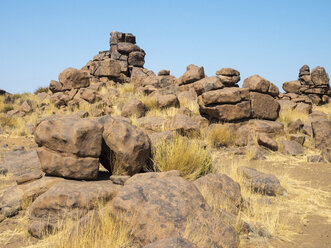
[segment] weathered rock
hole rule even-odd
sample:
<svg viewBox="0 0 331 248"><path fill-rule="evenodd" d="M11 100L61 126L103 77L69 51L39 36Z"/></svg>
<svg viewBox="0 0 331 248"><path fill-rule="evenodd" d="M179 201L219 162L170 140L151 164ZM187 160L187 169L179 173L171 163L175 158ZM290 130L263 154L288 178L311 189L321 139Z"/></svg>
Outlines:
<svg viewBox="0 0 331 248"><path fill-rule="evenodd" d="M78 92L77 97L81 98L90 103L94 103L96 99L97 95L96 91L93 90L88 88L81 88ZM72 91L72 95L74 95L77 93L73 92ZM71 98L73 98L72 96Z"/></svg>
<svg viewBox="0 0 331 248"><path fill-rule="evenodd" d="M225 88L206 92L201 95L201 98L204 104L204 105L215 104L233 103L237 103L243 100L249 100L249 93L248 89L245 89L232 87L230 88Z"/></svg>
<svg viewBox="0 0 331 248"><path fill-rule="evenodd" d="M8 172L13 174L18 177L22 175L36 171L41 171L41 167L38 156L35 150L28 151L22 150L15 150L17 151L12 151L8 152L4 158L2 163L0 165L0 169L7 170Z"/></svg>
<svg viewBox="0 0 331 248"><path fill-rule="evenodd" d="M143 67L143 66L145 62L144 57L145 57L145 53L140 51L134 51L129 54L128 60L128 64L136 67Z"/></svg>
<svg viewBox="0 0 331 248"><path fill-rule="evenodd" d="M310 114L312 111L312 106L311 104L307 104L302 102L300 102L296 105L295 110L302 113Z"/></svg>
<svg viewBox="0 0 331 248"><path fill-rule="evenodd" d="M223 76L221 75L217 77L220 79L221 83L225 85L225 86L232 87L236 85L240 80L240 76Z"/></svg>
<svg viewBox="0 0 331 248"><path fill-rule="evenodd" d="M100 202L106 202L112 200L123 186L113 184L111 181L82 182L78 181L64 181L57 184L36 199L29 209L30 214L29 217L29 226L28 230L31 235L35 237L40 238L48 232L54 232L66 218L78 219L87 214L88 211L97 207Z"/></svg>
<svg viewBox="0 0 331 248"><path fill-rule="evenodd" d="M161 108L178 107L179 106L179 102L177 96L173 94L168 94L166 95L157 95L155 96L157 100L157 105L160 109Z"/></svg>
<svg viewBox="0 0 331 248"><path fill-rule="evenodd" d="M37 126L35 130L35 141L39 146L43 146L52 150L65 153L69 152L80 157L93 157L98 158L101 152L101 147L102 133L103 129L101 125L94 121L72 117L64 117L57 116L41 121Z"/></svg>
<svg viewBox="0 0 331 248"><path fill-rule="evenodd" d="M196 245L187 240L180 237L175 237L173 238L169 238L160 240L149 244L143 247L144 248L198 248Z"/></svg>
<svg viewBox="0 0 331 248"><path fill-rule="evenodd" d="M166 173L150 173L138 174L129 179L125 184L123 188L113 200L112 205L113 216L117 216L121 213L125 221L132 224L132 235L144 244L150 243L154 241L168 238L181 236L184 232L189 233L188 239L199 240L199 247L225 247L223 248L237 247L238 243L237 234L233 228L219 221L214 215L206 202L196 187L191 183L180 177L178 172L168 172Z"/></svg>
<svg viewBox="0 0 331 248"><path fill-rule="evenodd" d="M166 76L170 75L170 70L161 70L158 72L158 76Z"/></svg>
<svg viewBox="0 0 331 248"><path fill-rule="evenodd" d="M295 81L289 81L284 83L282 87L283 87L284 91L286 91L288 93L296 93L298 94L300 92L301 82L297 80Z"/></svg>
<svg viewBox="0 0 331 248"><path fill-rule="evenodd" d="M148 117L143 117L138 119L138 126L148 131L157 131L155 132L162 131L167 125L168 127L167 120L161 117L155 116L146 116Z"/></svg>
<svg viewBox="0 0 331 248"><path fill-rule="evenodd" d="M304 123L300 120L302 119L297 119L297 120L289 124L287 129L288 133L293 134L297 133L297 132L301 131L304 125Z"/></svg>
<svg viewBox="0 0 331 248"><path fill-rule="evenodd" d="M312 163L321 163L325 162L323 156L321 155L314 155L310 156L307 156L307 162Z"/></svg>
<svg viewBox="0 0 331 248"><path fill-rule="evenodd" d="M205 113L211 117L224 121L232 121L244 119L249 118L251 115L251 109L250 102L248 101L243 101L236 104L225 104L212 106L208 107L204 105L202 101L199 101L200 111L201 113ZM199 98L200 100L200 95Z"/></svg>
<svg viewBox="0 0 331 248"><path fill-rule="evenodd" d="M133 67L131 73L131 81L135 86L136 87L142 86L142 85L144 81L147 77L154 77L156 76L155 73L147 69L139 67Z"/></svg>
<svg viewBox="0 0 331 248"><path fill-rule="evenodd" d="M316 120L318 121L313 121L311 124L312 128L313 136L315 140L315 147L321 149L331 147L331 120Z"/></svg>
<svg viewBox="0 0 331 248"><path fill-rule="evenodd" d="M303 134L292 134L288 137L292 142L292 140L297 142L301 145L303 146L307 136Z"/></svg>
<svg viewBox="0 0 331 248"><path fill-rule="evenodd" d="M305 76L306 75L310 75L310 69L308 65L303 65L300 69L299 73L299 77Z"/></svg>
<svg viewBox="0 0 331 248"><path fill-rule="evenodd" d="M37 150L41 165L42 171L49 175L77 179L92 180L97 178L99 169L99 158L91 157L80 157L67 153L63 153L55 152L46 148L42 147ZM100 147L101 149L101 142Z"/></svg>
<svg viewBox="0 0 331 248"><path fill-rule="evenodd" d="M294 101L286 100L278 100L278 102L280 106L280 111L291 110L292 110L296 107L296 103L292 102Z"/></svg>
<svg viewBox="0 0 331 248"><path fill-rule="evenodd" d="M242 207L243 199L241 193L241 189L239 184L224 174L216 174L212 173L195 180L194 183L195 185L204 197L210 206L212 207L220 208L229 212L236 215L239 213L239 209Z"/></svg>
<svg viewBox="0 0 331 248"><path fill-rule="evenodd" d="M276 141L275 141L266 134L264 134L260 133L257 138L258 144L267 148L271 150L276 151L278 150L278 145Z"/></svg>
<svg viewBox="0 0 331 248"><path fill-rule="evenodd" d="M223 68L221 69L217 71L216 70L216 75L231 76L240 76L240 72L234 69L230 68Z"/></svg>
<svg viewBox="0 0 331 248"><path fill-rule="evenodd" d="M182 87L193 87L197 94L197 95L201 95L202 93L210 91L224 88L224 86L219 78L214 76L215 77L206 77L202 79L197 81L192 84L181 86ZM187 91L187 88L186 89Z"/></svg>
<svg viewBox="0 0 331 248"><path fill-rule="evenodd" d="M319 86L325 85L329 85L329 81L330 81L328 73L326 72L324 67L323 67L318 66L313 69L312 70L311 75L311 79L314 84L314 85Z"/></svg>
<svg viewBox="0 0 331 248"><path fill-rule="evenodd" d="M59 74L59 81L62 85L62 90L69 90L73 88L78 89L78 88L87 87L90 85L90 78L89 74L85 71L79 70L72 68L67 68Z"/></svg>
<svg viewBox="0 0 331 248"><path fill-rule="evenodd" d="M171 123L171 129L180 133L184 135L189 135L195 133L199 133L200 130L198 125L188 116L183 114L176 114L173 119Z"/></svg>
<svg viewBox="0 0 331 248"><path fill-rule="evenodd" d="M174 132L172 131L163 131L165 132L160 132L152 133L148 134L149 138L150 138L152 147L156 147L160 142L164 142L169 143L173 140L174 134Z"/></svg>
<svg viewBox="0 0 331 248"><path fill-rule="evenodd" d="M187 65L186 71L180 78L180 85L183 84L187 84L192 83L201 79L205 77L204 69L203 67L199 67L195 65L189 65L188 67Z"/></svg>
<svg viewBox="0 0 331 248"><path fill-rule="evenodd" d="M279 94L279 88L277 86L270 82L270 85L268 90L268 94L274 97L278 96Z"/></svg>
<svg viewBox="0 0 331 248"><path fill-rule="evenodd" d="M128 100L124 105L122 109L122 116L126 117L135 116L138 118L139 118L145 115L146 110L146 106L140 101L136 99L130 99L132 100Z"/></svg>
<svg viewBox="0 0 331 248"><path fill-rule="evenodd" d="M51 95L50 100L50 102L54 104L57 108L60 108L61 106L65 106L67 101L67 99L66 95L62 92L58 92Z"/></svg>
<svg viewBox="0 0 331 248"><path fill-rule="evenodd" d="M252 117L255 118L259 119L276 120L278 117L280 107L278 101L276 100L271 96L266 94L262 94L257 92L250 92L250 97L252 112Z"/></svg>
<svg viewBox="0 0 331 248"><path fill-rule="evenodd" d="M127 42L120 42L119 44L118 42L117 48L118 52L122 54L130 54L132 52L137 51L141 51L141 50L137 45Z"/></svg>
<svg viewBox="0 0 331 248"><path fill-rule="evenodd" d="M281 143L282 151L282 153L286 155L295 156L304 154L304 152L302 146L298 142L294 141L283 140Z"/></svg>
<svg viewBox="0 0 331 248"><path fill-rule="evenodd" d="M15 179L17 184L19 185L24 183L36 180L41 178L43 175L42 171L39 168L38 170L34 170L30 172L26 173L16 177Z"/></svg>
<svg viewBox="0 0 331 248"><path fill-rule="evenodd" d="M102 77L102 76L114 78L119 78L121 75L122 70L121 68L121 64L119 61L115 60L107 59L108 60L101 61L97 61L92 63L91 68L91 74L95 76Z"/></svg>
<svg viewBox="0 0 331 248"><path fill-rule="evenodd" d="M5 215L3 216L9 217L17 214L21 210L26 207L34 201L37 197L45 192L54 185L62 180L61 178L49 177L43 177L41 179L26 183L18 185L12 187L7 189L0 198L0 214Z"/></svg>
<svg viewBox="0 0 331 248"><path fill-rule="evenodd" d="M107 170L116 174L133 175L148 167L150 165L151 149L150 141L147 135L140 129L132 125L125 121L120 120L110 117L108 117L103 119L104 126L103 139L110 151L103 149L100 161Z"/></svg>
<svg viewBox="0 0 331 248"><path fill-rule="evenodd" d="M243 166L242 167L238 167L237 172L239 174L243 176L246 180L245 185L251 188L253 191L272 196L281 195L283 195L286 191L280 184L279 180L274 175L270 174L266 174L255 169Z"/></svg>
<svg viewBox="0 0 331 248"><path fill-rule="evenodd" d="M258 75L254 75L245 79L243 83L243 88L249 88L250 91L253 91L263 93L268 93L269 87L271 82L262 77Z"/></svg>
<svg viewBox="0 0 331 248"><path fill-rule="evenodd" d="M61 92L62 90L62 84L57 81L53 80L51 80L50 83L49 88L52 93Z"/></svg>

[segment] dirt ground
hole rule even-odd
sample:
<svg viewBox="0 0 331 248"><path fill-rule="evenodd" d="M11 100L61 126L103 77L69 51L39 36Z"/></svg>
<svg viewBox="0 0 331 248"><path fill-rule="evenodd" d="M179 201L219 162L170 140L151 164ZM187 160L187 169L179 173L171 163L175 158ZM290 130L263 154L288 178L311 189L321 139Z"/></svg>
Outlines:
<svg viewBox="0 0 331 248"><path fill-rule="evenodd" d="M289 192L288 199L284 196L284 206L289 206L288 209L283 209L279 216L281 222L283 221L287 223L286 231L290 233L289 235L274 236L270 238L242 239L239 247L289 247L312 248L316 247L321 248L331 248L331 164L323 163L309 163L305 162L305 158L295 160L291 159L287 160L283 157L278 160L276 154L274 157L268 158L266 160L250 162L241 157L233 157L230 159L222 159L223 166L230 166L235 162L261 170L267 173L271 173L278 177L285 188ZM6 219L0 223L0 248L12 248L25 247L35 244L36 240L30 237L26 230L27 218L27 214L22 211L18 216ZM5 153L15 147L23 145L28 150L36 147L32 138L8 138L0 136L0 161L2 160ZM3 186L5 182L0 182Z"/></svg>

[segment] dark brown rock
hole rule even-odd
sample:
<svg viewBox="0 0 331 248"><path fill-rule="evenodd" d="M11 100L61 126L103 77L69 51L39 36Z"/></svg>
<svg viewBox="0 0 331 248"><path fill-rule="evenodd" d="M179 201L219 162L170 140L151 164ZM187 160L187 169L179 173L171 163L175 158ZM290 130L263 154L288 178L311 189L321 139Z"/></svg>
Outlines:
<svg viewBox="0 0 331 248"><path fill-rule="evenodd" d="M282 88L288 93L299 93L300 91L301 85L300 81L296 80L297 81L292 81L284 82Z"/></svg>
<svg viewBox="0 0 331 248"><path fill-rule="evenodd" d="M62 84L57 81L53 80L51 80L50 83L49 88L52 93L61 92L62 90Z"/></svg>
<svg viewBox="0 0 331 248"><path fill-rule="evenodd" d="M93 62L93 64L91 66L91 74L95 76L101 77L106 76L104 77L120 78L122 70L120 61L108 59L103 61L99 61Z"/></svg>
<svg viewBox="0 0 331 248"><path fill-rule="evenodd" d="M240 72L234 69L230 68L223 68L219 70L216 73L216 75L229 76L240 76Z"/></svg>
<svg viewBox="0 0 331 248"><path fill-rule="evenodd" d="M271 150L276 151L278 150L278 145L276 141L275 141L266 134L264 134L260 133L257 138L258 144L267 148Z"/></svg>
<svg viewBox="0 0 331 248"><path fill-rule="evenodd" d="M143 67L143 66L145 62L144 57L145 57L145 53L140 51L134 51L129 54L128 60L128 64L136 67Z"/></svg>
<svg viewBox="0 0 331 248"><path fill-rule="evenodd" d="M179 102L177 96L173 94L168 94L166 95L159 95L155 96L157 99L157 105L160 109L161 108L178 107L179 106Z"/></svg>
<svg viewBox="0 0 331 248"><path fill-rule="evenodd" d="M303 155L304 153L302 145L297 142L292 140L293 141L283 140L281 143L281 149L283 154L292 156Z"/></svg>
<svg viewBox="0 0 331 248"><path fill-rule="evenodd" d="M192 83L201 79L205 77L204 69L203 67L199 67L195 65L188 65L186 71L180 78L180 84L187 84Z"/></svg>
<svg viewBox="0 0 331 248"><path fill-rule="evenodd" d="M171 125L171 129L180 133L184 135L188 134L199 133L200 130L198 125L188 116L183 114L176 114L173 119L170 125Z"/></svg>
<svg viewBox="0 0 331 248"><path fill-rule="evenodd" d="M125 117L135 116L138 118L139 118L145 115L146 110L147 110L145 105L140 101L136 99L130 99L132 100L128 100L123 106L121 115Z"/></svg>
<svg viewBox="0 0 331 248"><path fill-rule="evenodd" d="M258 75L254 75L245 79L243 84L243 88L249 88L250 91L253 91L263 93L268 93L269 87L271 82L262 77Z"/></svg>
<svg viewBox="0 0 331 248"><path fill-rule="evenodd" d="M144 248L198 248L196 245L185 239L179 237L175 237L173 238L169 238L160 240L149 244L143 247Z"/></svg>
<svg viewBox="0 0 331 248"><path fill-rule="evenodd" d="M84 87L88 87L90 84L90 75L85 71L79 70L72 68L67 68L59 74L59 82L60 82L62 86L62 90L69 90L73 88L78 89Z"/></svg>
<svg viewBox="0 0 331 248"><path fill-rule="evenodd" d="M255 118L259 119L276 120L278 117L280 107L278 101L273 98L273 97L269 95L256 92L250 92L250 96L252 112L252 117Z"/></svg>
<svg viewBox="0 0 331 248"><path fill-rule="evenodd" d="M324 67L323 67L318 66L313 69L312 70L311 75L311 79L314 84L314 85L319 86L325 85L329 85L329 81L330 81L328 73L326 72Z"/></svg>

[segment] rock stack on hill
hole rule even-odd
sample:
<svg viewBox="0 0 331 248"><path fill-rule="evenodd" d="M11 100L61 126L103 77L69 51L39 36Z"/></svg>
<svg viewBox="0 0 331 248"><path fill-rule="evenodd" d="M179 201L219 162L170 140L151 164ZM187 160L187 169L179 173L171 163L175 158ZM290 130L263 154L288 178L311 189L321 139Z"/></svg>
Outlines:
<svg viewBox="0 0 331 248"><path fill-rule="evenodd" d="M318 66L313 69L310 74L310 69L308 65L305 65L300 68L298 80L285 82L283 85L283 88L286 93L280 94L279 98L281 99L281 105L286 108L295 108L300 111L311 112L311 107L307 105L319 105L328 103L331 96L330 81L328 74L323 67ZM291 101L292 103L288 102Z"/></svg>

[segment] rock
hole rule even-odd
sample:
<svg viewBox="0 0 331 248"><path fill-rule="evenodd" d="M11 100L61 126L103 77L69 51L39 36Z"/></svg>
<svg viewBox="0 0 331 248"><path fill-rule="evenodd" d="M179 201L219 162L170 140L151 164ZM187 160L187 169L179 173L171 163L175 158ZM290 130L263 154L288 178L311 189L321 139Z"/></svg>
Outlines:
<svg viewBox="0 0 331 248"><path fill-rule="evenodd" d="M300 102L296 105L295 110L302 113L310 114L312 110L312 106L311 104L307 104L302 102Z"/></svg>
<svg viewBox="0 0 331 248"><path fill-rule="evenodd" d="M203 117L200 115L194 115L192 118L192 119L200 128L204 128L208 127L210 123L208 119L204 117Z"/></svg>
<svg viewBox="0 0 331 248"><path fill-rule="evenodd" d="M184 232L189 234L188 240L197 240L199 247L225 247L223 248L237 247L238 243L238 238L234 229L218 220L214 215L206 202L196 187L188 181L180 177L178 172L168 172L164 173L150 173L138 174L129 179L125 184L123 188L113 200L111 204L113 215L117 216L121 213L125 222L132 224L132 235L144 244L148 244L156 240L160 240L172 237L182 236Z"/></svg>
<svg viewBox="0 0 331 248"><path fill-rule="evenodd" d="M322 100L320 96L315 94L309 94L308 96L314 105L320 105L322 102Z"/></svg>
<svg viewBox="0 0 331 248"><path fill-rule="evenodd" d="M105 168L113 173L131 176L150 166L151 148L149 137L140 129L132 125L125 121L120 120L110 117L104 118L104 129L103 136L104 142L107 147L103 146L103 149L100 161ZM108 146L109 151L106 150Z"/></svg>
<svg viewBox="0 0 331 248"><path fill-rule="evenodd" d="M228 87L232 87L236 85L240 80L240 77L238 76L218 76L219 80L220 78L221 83Z"/></svg>
<svg viewBox="0 0 331 248"><path fill-rule="evenodd" d="M265 158L266 152L266 150L260 146L252 145L253 142L249 141L248 144L248 146L246 148L246 158L247 156L249 160L263 160L267 158Z"/></svg>
<svg viewBox="0 0 331 248"><path fill-rule="evenodd" d="M232 87L230 88L225 88L206 92L201 95L201 100L203 101L204 105L215 104L236 103L237 103L243 100L249 100L249 93L248 89L236 88Z"/></svg>
<svg viewBox="0 0 331 248"><path fill-rule="evenodd" d="M198 95L200 95L204 93L205 92L211 91L224 88L224 86L219 78L214 76L215 77L206 77L191 84L185 85L180 87L193 87L197 94Z"/></svg>
<svg viewBox="0 0 331 248"><path fill-rule="evenodd" d="M37 197L45 192L54 185L62 180L61 178L49 177L43 177L41 179L22 184L13 186L14 187L9 188L4 192L0 198L0 214L5 215L3 216L10 217L16 215L19 211L26 207L34 201Z"/></svg>
<svg viewBox="0 0 331 248"><path fill-rule="evenodd" d="M314 155L310 156L307 156L307 162L312 163L321 163L325 162L323 156L321 155Z"/></svg>
<svg viewBox="0 0 331 248"><path fill-rule="evenodd" d="M122 54L130 54L132 52L137 51L141 51L141 50L137 45L127 42L120 42L119 44L118 42L117 48L118 52Z"/></svg>
<svg viewBox="0 0 331 248"><path fill-rule="evenodd" d="M67 68L59 74L59 81L62 85L62 90L69 90L73 88L77 89L85 87L88 87L90 84L90 78L89 74L85 71L79 70L72 68Z"/></svg>
<svg viewBox="0 0 331 248"><path fill-rule="evenodd" d="M192 83L201 79L205 77L204 69L203 67L199 67L195 65L189 65L188 67L187 65L186 71L180 78L180 85L185 84L187 84Z"/></svg>
<svg viewBox="0 0 331 248"><path fill-rule="evenodd" d="M134 51L129 54L128 60L128 64L136 67L143 67L143 66L145 62L144 57L145 57L145 53L140 51Z"/></svg>
<svg viewBox="0 0 331 248"><path fill-rule="evenodd" d="M262 94L257 92L250 92L250 99L252 111L252 117L255 118L259 119L276 120L278 117L280 107L278 101L276 100L271 96L266 94Z"/></svg>
<svg viewBox="0 0 331 248"><path fill-rule="evenodd" d="M66 218L71 218L77 220L87 214L89 210L96 208L100 202L106 203L114 198L122 186L113 184L111 181L103 181L89 182L71 181L67 180L57 184L36 199L30 207L29 224L28 230L31 235L40 239L45 234L54 232Z"/></svg>
<svg viewBox="0 0 331 248"><path fill-rule="evenodd" d="M38 156L35 150L28 151L22 150L15 150L17 151L12 151L8 152L4 158L2 163L0 165L0 169L5 170L10 173L11 173L18 177L25 174L37 171L41 171L41 164L40 164Z"/></svg>
<svg viewBox="0 0 331 248"><path fill-rule="evenodd" d="M267 148L273 151L277 151L278 149L278 145L276 141L275 141L266 134L264 134L260 133L257 138L257 140L258 144Z"/></svg>
<svg viewBox="0 0 331 248"><path fill-rule="evenodd" d="M161 70L158 72L158 76L166 76L170 75L170 70Z"/></svg>
<svg viewBox="0 0 331 248"><path fill-rule="evenodd" d="M31 102L32 101L26 100L22 103L21 108L21 110L26 113L28 113L32 111L33 110Z"/></svg>
<svg viewBox="0 0 331 248"><path fill-rule="evenodd" d="M205 106L202 101L199 101L200 111L200 112L222 121L233 121L245 119L250 117L251 115L251 109L250 102L248 101L243 101L236 104L226 104L211 106Z"/></svg>
<svg viewBox="0 0 331 248"><path fill-rule="evenodd" d="M241 189L239 184L231 179L231 178L224 174L219 174L211 173L196 180L193 182L208 203L212 208L220 208L229 212L236 215L239 213L239 209L242 207L243 199L241 193Z"/></svg>
<svg viewBox="0 0 331 248"><path fill-rule="evenodd" d="M94 121L75 117L66 117L56 116L51 118L43 120L36 126L35 133L35 140L38 145L63 153L69 152L80 157L91 157L98 158L101 151L101 147L102 133L103 129L101 125Z"/></svg>
<svg viewBox="0 0 331 248"><path fill-rule="evenodd" d="M263 120L249 120L248 122L248 126L256 132L263 133L267 133L273 136L283 133L284 127L284 126L282 123L273 121Z"/></svg>
<svg viewBox="0 0 331 248"><path fill-rule="evenodd" d="M146 78L151 77L155 77L156 75L151 71L147 69L139 67L133 67L131 73L131 81L135 86L136 87L142 86L143 83Z"/></svg>
<svg viewBox="0 0 331 248"><path fill-rule="evenodd" d="M126 181L131 177L129 176L117 176L113 175L109 177L109 180L112 181L113 184L122 185L124 185Z"/></svg>
<svg viewBox="0 0 331 248"><path fill-rule="evenodd" d="M54 104L57 108L60 108L61 106L65 106L67 101L67 99L66 95L62 92L58 92L51 95L50 100L50 102Z"/></svg>
<svg viewBox="0 0 331 248"><path fill-rule="evenodd" d="M324 67L323 67L318 66L313 69L312 70L311 75L311 79L314 84L314 85L319 86L325 85L329 85L329 81L330 81L328 73L326 72Z"/></svg>
<svg viewBox="0 0 331 248"><path fill-rule="evenodd" d="M139 118L137 122L139 127L149 131L153 131L158 132L163 130L166 125L167 127L167 120L162 117L154 116L149 116L145 117Z"/></svg>
<svg viewBox="0 0 331 248"><path fill-rule="evenodd" d="M39 102L41 102L47 98L48 99L49 98L49 94L45 92L41 92L41 93L36 94L36 97Z"/></svg>
<svg viewBox="0 0 331 248"><path fill-rule="evenodd" d="M96 99L97 94L96 91L95 91L91 89L85 88L81 88L78 92L77 97L81 98L90 103L94 103Z"/></svg>
<svg viewBox="0 0 331 248"><path fill-rule="evenodd" d="M92 180L97 178L99 169L99 158L91 157L79 157L72 154L55 152L51 150L43 147L37 149L38 154L41 164L42 171L49 175L68 178L88 180ZM101 149L101 142L100 147Z"/></svg>
<svg viewBox="0 0 331 248"><path fill-rule="evenodd" d="M247 88L250 90L248 91L253 91L263 93L268 93L269 87L271 82L262 77L258 75L254 75L245 79L243 83L243 88Z"/></svg>
<svg viewBox="0 0 331 248"><path fill-rule="evenodd" d="M322 152L324 157L327 162L331 163L331 148L329 147L325 148L324 148Z"/></svg>
<svg viewBox="0 0 331 248"><path fill-rule="evenodd" d="M331 120L316 120L318 121L314 121L311 123L313 136L315 140L315 147L321 149L331 147Z"/></svg>
<svg viewBox="0 0 331 248"><path fill-rule="evenodd" d="M296 107L296 103L292 102L294 101L286 100L278 100L278 102L280 106L280 111L291 110L292 110Z"/></svg>
<svg viewBox="0 0 331 248"><path fill-rule="evenodd" d="M121 115L125 117L135 116L138 118L139 118L145 115L146 110L146 106L140 101L136 99L130 99L123 106Z"/></svg>
<svg viewBox="0 0 331 248"><path fill-rule="evenodd" d="M292 134L290 135L289 136L289 140L291 140L292 142L292 140L297 142L303 146L306 139L306 135L302 134Z"/></svg>
<svg viewBox="0 0 331 248"><path fill-rule="evenodd" d="M160 142L165 142L169 143L172 142L174 136L174 132L172 131L163 131L165 132L160 132L148 134L149 138L150 138L152 147L156 147Z"/></svg>
<svg viewBox="0 0 331 248"><path fill-rule="evenodd" d="M297 132L301 131L304 125L304 123L300 120L302 119L297 119L297 120L289 124L287 129L288 133L293 134L297 133Z"/></svg>
<svg viewBox="0 0 331 248"><path fill-rule="evenodd" d="M143 247L144 248L198 248L196 245L187 240L180 237L172 237L174 238L169 238L160 240L149 244Z"/></svg>
<svg viewBox="0 0 331 248"><path fill-rule="evenodd" d="M281 143L282 148L282 152L283 154L292 156L303 155L304 153L302 146L298 142L294 141L283 140Z"/></svg>
<svg viewBox="0 0 331 248"><path fill-rule="evenodd" d="M122 70L121 68L121 64L119 61L115 60L108 59L103 61L99 61L93 62L93 64L91 66L91 74L95 76L101 77L106 76L104 77L119 78L121 75Z"/></svg>
<svg viewBox="0 0 331 248"><path fill-rule="evenodd" d="M200 131L199 127L189 116L182 114L176 114L173 119L171 123L171 130L176 131L182 134L183 135L188 135L201 132Z"/></svg>
<svg viewBox="0 0 331 248"><path fill-rule="evenodd" d="M216 75L229 76L240 76L240 72L234 69L230 68L223 68L219 70L216 73Z"/></svg>
<svg viewBox="0 0 331 248"><path fill-rule="evenodd" d="M167 95L159 95L155 96L157 100L157 105L160 109L161 108L178 107L179 106L179 102L177 96L173 94L169 94Z"/></svg>
<svg viewBox="0 0 331 248"><path fill-rule="evenodd" d="M310 69L308 65L303 65L300 69L299 73L299 77L305 76L306 75L310 75Z"/></svg>
<svg viewBox="0 0 331 248"><path fill-rule="evenodd" d="M245 185L249 187L255 192L256 192L272 196L281 195L283 195L286 191L280 184L279 180L274 175L270 174L266 174L255 169L243 166L237 168L237 173L243 176L246 180Z"/></svg>
<svg viewBox="0 0 331 248"><path fill-rule="evenodd" d="M43 174L39 168L38 170L34 170L30 172L26 173L16 177L16 182L18 185L35 180L40 179L43 175Z"/></svg>
<svg viewBox="0 0 331 248"><path fill-rule="evenodd" d="M288 93L295 93L299 94L301 85L301 82L297 80L295 81L289 81L284 83L282 87L283 87L284 91L286 91Z"/></svg>
<svg viewBox="0 0 331 248"><path fill-rule="evenodd" d="M62 90L62 84L57 81L53 80L51 80L50 83L49 88L52 93L61 92Z"/></svg>
<svg viewBox="0 0 331 248"><path fill-rule="evenodd" d="M269 91L268 89L268 94L274 97L278 96L279 94L279 90L277 86L270 82Z"/></svg>

